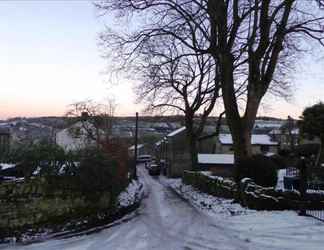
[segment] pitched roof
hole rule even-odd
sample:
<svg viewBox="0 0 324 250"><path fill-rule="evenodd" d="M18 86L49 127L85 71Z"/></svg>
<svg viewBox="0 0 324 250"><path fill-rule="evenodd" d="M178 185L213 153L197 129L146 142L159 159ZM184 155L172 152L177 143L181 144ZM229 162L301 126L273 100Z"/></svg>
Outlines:
<svg viewBox="0 0 324 250"><path fill-rule="evenodd" d="M172 137L185 130L187 128L184 126L172 132L167 135L168 137Z"/></svg>
<svg viewBox="0 0 324 250"><path fill-rule="evenodd" d="M139 149L145 146L143 145L145 144L138 144L137 147L137 149ZM133 145L128 148L130 150L135 150L135 145Z"/></svg>
<svg viewBox="0 0 324 250"><path fill-rule="evenodd" d="M272 141L270 136L265 134L253 134L251 137L251 144L254 145L278 145L278 142ZM231 145L233 142L231 134L220 134L219 137L219 141L223 144Z"/></svg>

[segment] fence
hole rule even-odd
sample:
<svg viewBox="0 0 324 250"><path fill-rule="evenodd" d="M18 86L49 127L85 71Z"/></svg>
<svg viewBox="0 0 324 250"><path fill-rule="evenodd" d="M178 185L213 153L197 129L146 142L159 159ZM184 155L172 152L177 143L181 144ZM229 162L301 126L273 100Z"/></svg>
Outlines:
<svg viewBox="0 0 324 250"><path fill-rule="evenodd" d="M308 197L313 197L311 196L316 195L316 197L322 197L323 200L324 198L324 183L308 183L307 194ZM310 216L324 222L324 210L322 209L314 210L306 209L305 214L306 212L306 215Z"/></svg>
<svg viewBox="0 0 324 250"><path fill-rule="evenodd" d="M320 182L319 180L324 180L323 176L324 168L314 167L314 164L310 161L306 160L305 158L301 158L298 165L298 168L294 168L294 167L286 169L286 173L284 179L284 185L285 189L294 189L299 191L301 196L301 200L304 201L305 206L300 208L299 214L301 215L310 216L324 222L324 206L321 204L324 203L324 182Z"/></svg>

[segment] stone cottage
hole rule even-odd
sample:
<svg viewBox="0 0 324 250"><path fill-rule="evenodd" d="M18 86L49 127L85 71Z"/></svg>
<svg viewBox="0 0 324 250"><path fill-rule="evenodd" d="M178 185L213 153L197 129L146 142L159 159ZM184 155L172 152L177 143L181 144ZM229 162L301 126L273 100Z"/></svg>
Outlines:
<svg viewBox="0 0 324 250"><path fill-rule="evenodd" d="M165 167L165 174L169 177L178 177L182 176L184 170L192 170L191 158L189 144L185 127L182 127L170 133L163 139L159 141L155 144L155 156L158 162ZM198 152L203 153L210 153L213 148L215 140L211 137L204 141L197 142Z"/></svg>
<svg viewBox="0 0 324 250"><path fill-rule="evenodd" d="M61 130L56 133L56 144L62 147L64 150L69 151L73 151L83 149L87 147L88 146L95 146L97 142L94 138L98 136L95 134L99 134L99 137L103 135L103 131L99 130L97 132L97 129L91 124L92 123L79 121L75 123L69 127Z"/></svg>

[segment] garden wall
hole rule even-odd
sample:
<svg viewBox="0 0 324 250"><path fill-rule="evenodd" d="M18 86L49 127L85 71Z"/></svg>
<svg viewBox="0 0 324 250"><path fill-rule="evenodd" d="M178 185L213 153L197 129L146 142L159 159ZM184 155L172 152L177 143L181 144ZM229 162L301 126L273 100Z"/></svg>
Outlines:
<svg viewBox="0 0 324 250"><path fill-rule="evenodd" d="M242 180L239 187L234 181L220 177L212 176L207 172L199 172L185 171L183 177L183 182L188 185L191 185L201 191L218 197L234 199L239 202L242 206L257 210L298 210L304 207L308 209L324 209L324 196L316 194L309 194L306 201L302 202L299 192L295 191L287 191L277 190L271 187L267 188L257 185L250 179L246 178Z"/></svg>
<svg viewBox="0 0 324 250"><path fill-rule="evenodd" d="M11 236L29 228L36 228L40 226L53 225L58 224L75 219L81 218L102 212L105 216L114 213L116 209L116 203L113 195L109 192L102 192L99 198L92 199L74 188L69 179L60 179L57 176L57 181L53 181L49 184L44 178L37 177L26 182L9 182L0 184L0 238L10 235Z"/></svg>

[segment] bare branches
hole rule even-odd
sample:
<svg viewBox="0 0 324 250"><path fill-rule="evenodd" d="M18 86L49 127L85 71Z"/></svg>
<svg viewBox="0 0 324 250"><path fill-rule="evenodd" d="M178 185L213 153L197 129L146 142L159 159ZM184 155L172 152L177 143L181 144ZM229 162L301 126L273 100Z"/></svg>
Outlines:
<svg viewBox="0 0 324 250"><path fill-rule="evenodd" d="M299 41L317 42L320 46L324 46L324 27L323 0L156 0L104 0L96 6L102 11L115 12L120 19L125 14L136 22L126 34L105 33L102 37L103 41L124 69L132 69L133 76L145 77L142 96L150 96L150 101L157 100L159 104L167 103L181 110L190 110L189 116L198 111L208 115L214 104L214 97L221 92L226 112L226 118L233 136L236 151L244 150L244 154L252 153L248 149L251 131L262 99L269 91L287 97L289 74L297 56L305 51L305 45ZM243 98L244 108L239 106ZM206 117L202 115L202 123ZM144 70L145 74L140 73Z"/></svg>
<svg viewBox="0 0 324 250"><path fill-rule="evenodd" d="M70 105L66 113L66 117L70 119L74 122L76 121L80 122L82 129L85 133L83 136L99 143L99 140L102 139L108 140L108 138L111 134L113 119L116 107L115 101L111 98L107 98L106 103L96 103L91 100L87 100L74 103Z"/></svg>

